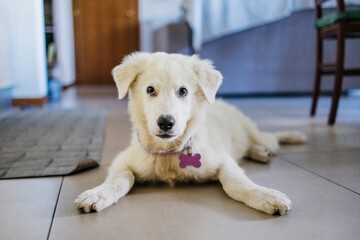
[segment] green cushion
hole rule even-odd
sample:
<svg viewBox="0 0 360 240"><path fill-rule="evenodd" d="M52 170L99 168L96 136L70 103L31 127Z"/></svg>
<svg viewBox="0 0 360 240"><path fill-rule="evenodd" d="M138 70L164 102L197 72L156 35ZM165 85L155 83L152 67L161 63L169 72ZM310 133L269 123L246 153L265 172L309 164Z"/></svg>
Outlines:
<svg viewBox="0 0 360 240"><path fill-rule="evenodd" d="M323 17L319 19L314 22L314 26L317 28L321 28L325 27L330 26L340 21L353 21L360 20L360 10L349 10L351 11L337 12L326 15Z"/></svg>

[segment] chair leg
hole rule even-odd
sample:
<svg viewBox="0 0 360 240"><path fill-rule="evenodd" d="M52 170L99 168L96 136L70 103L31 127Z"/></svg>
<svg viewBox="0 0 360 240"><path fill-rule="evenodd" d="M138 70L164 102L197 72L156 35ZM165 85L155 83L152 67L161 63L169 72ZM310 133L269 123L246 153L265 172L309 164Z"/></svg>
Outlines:
<svg viewBox="0 0 360 240"><path fill-rule="evenodd" d="M344 69L344 60L345 44L345 40L342 23L341 25L341 22L338 27L337 38L337 43L336 64L336 68L333 93L332 100L332 102L330 112L328 119L328 123L329 125L333 125L335 123L336 119L338 105L342 90L343 73Z"/></svg>
<svg viewBox="0 0 360 240"><path fill-rule="evenodd" d="M323 48L323 40L321 36L320 30L317 31L316 44L316 59L315 68L314 87L312 97L312 104L310 112L310 116L314 116L316 113L317 104L320 91L321 81L321 72L320 65L322 64Z"/></svg>

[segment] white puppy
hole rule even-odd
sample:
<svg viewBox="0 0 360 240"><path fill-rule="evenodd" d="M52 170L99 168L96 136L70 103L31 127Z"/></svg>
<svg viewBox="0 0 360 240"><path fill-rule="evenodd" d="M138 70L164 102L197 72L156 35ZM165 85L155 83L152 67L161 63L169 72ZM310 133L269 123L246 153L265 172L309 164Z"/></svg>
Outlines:
<svg viewBox="0 0 360 240"><path fill-rule="evenodd" d="M286 195L278 191L257 185L248 178L238 164L238 160L246 156L267 163L270 154L275 153L279 148L278 142L295 143L301 143L305 142L305 136L298 132L267 133L259 131L255 124L234 107L222 101L215 100L215 95L222 81L222 76L208 60L201 60L196 56L186 56L177 54L155 53L135 53L125 58L122 63L113 69L113 76L117 86L120 100L124 98L129 91L129 111L133 128L132 139L129 147L118 155L110 167L107 178L102 184L79 195L75 201L77 207L86 212L93 210L100 211L116 202L130 191L135 181L155 181L166 182L173 186L175 182L219 180L225 192L232 198L258 210L271 214L278 213L282 215L290 209L291 201Z"/></svg>

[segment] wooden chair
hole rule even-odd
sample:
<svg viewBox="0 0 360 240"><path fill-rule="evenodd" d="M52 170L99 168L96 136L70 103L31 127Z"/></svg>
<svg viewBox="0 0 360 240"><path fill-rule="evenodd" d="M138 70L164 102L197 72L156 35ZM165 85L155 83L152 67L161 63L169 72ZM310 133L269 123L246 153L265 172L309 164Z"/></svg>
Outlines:
<svg viewBox="0 0 360 240"><path fill-rule="evenodd" d="M337 11L323 16L323 11L322 4L328 0L315 0L315 9L316 19L314 25L317 30L316 37L317 35L316 45L317 49L314 88L312 99L312 103L310 115L314 116L316 112L317 103L320 91L321 79L322 75L334 74L335 76L332 99L331 108L328 120L328 125L333 125L335 122L339 100L342 90L342 82L344 76L351 76L360 75L360 68L352 69L344 69L345 38L360 38L360 10L346 10L344 0L337 0ZM336 59L336 63L323 63L323 45L324 39L328 39L333 38L337 39Z"/></svg>

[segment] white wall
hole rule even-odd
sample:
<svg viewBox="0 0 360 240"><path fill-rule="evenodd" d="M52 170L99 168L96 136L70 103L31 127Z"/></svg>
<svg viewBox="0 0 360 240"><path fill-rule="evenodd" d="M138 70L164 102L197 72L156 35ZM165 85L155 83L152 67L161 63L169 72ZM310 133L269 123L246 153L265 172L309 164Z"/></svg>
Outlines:
<svg viewBox="0 0 360 240"><path fill-rule="evenodd" d="M1 17L0 32L1 39L0 70L0 82L7 84L11 83L13 87L12 98L41 98L47 95L47 75L46 68L45 45L43 0L0 0Z"/></svg>
<svg viewBox="0 0 360 240"><path fill-rule="evenodd" d="M153 35L156 30L172 22L176 22L180 21L182 16L182 12L181 8L182 0L139 0L139 10L140 32L140 47L141 51L153 52Z"/></svg>
<svg viewBox="0 0 360 240"><path fill-rule="evenodd" d="M53 69L51 73L52 77L56 78L64 85L71 85L75 80L75 66L74 43L73 27L72 4L72 0L53 0L52 2L54 30L54 34L57 51L57 66Z"/></svg>
<svg viewBox="0 0 360 240"><path fill-rule="evenodd" d="M9 47L11 44L10 38L7 36L6 31L8 28L10 16L10 11L9 13L8 8L2 6L5 5L5 0L0 0L0 90L12 86L11 74L11 70L9 67L9 59L11 59L11 48Z"/></svg>

